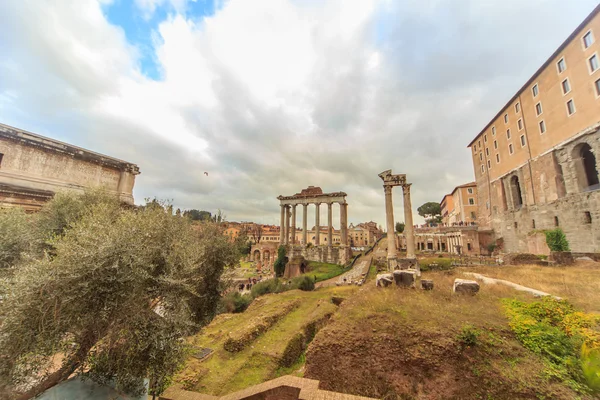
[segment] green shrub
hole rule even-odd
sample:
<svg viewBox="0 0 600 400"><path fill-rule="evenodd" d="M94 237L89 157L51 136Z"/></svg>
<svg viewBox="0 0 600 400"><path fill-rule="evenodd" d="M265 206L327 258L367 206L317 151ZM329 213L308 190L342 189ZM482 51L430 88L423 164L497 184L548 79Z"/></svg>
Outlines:
<svg viewBox="0 0 600 400"><path fill-rule="evenodd" d="M600 346L600 332L596 330L599 320L597 316L576 311L572 305L566 301L546 296L539 301L528 303L507 299L503 301L505 310L509 320L509 325L520 342L527 348L543 357L547 363L546 373L547 377L559 379L578 392L587 393L597 382L597 378L600 371L598 367L598 350Z"/></svg>
<svg viewBox="0 0 600 400"><path fill-rule="evenodd" d="M478 338L481 333L475 326L468 324L463 326L461 332L457 336L457 340L464 346L474 346L478 343Z"/></svg>
<svg viewBox="0 0 600 400"><path fill-rule="evenodd" d="M490 243L487 245L487 249L489 253L493 253L497 246L496 243Z"/></svg>
<svg viewBox="0 0 600 400"><path fill-rule="evenodd" d="M251 291L252 296L256 298L257 297L270 293L278 293L282 283L281 279L276 278L275 279L271 279L263 281L253 285Z"/></svg>
<svg viewBox="0 0 600 400"><path fill-rule="evenodd" d="M299 289L305 291L312 291L315 287L315 283L312 277L306 276L300 276L288 280L276 278L257 283L251 288L251 293L254 298L263 295L271 293L281 293L290 290Z"/></svg>
<svg viewBox="0 0 600 400"><path fill-rule="evenodd" d="M253 298L251 294L247 294L243 295L236 291L229 293L221 298L218 307L218 313L240 313L245 311L252 302Z"/></svg>
<svg viewBox="0 0 600 400"><path fill-rule="evenodd" d="M278 251L278 255L276 260L274 263L274 270L276 274L277 277L280 277L284 275L286 265L288 261L288 257L286 255L286 248L283 246L279 246Z"/></svg>
<svg viewBox="0 0 600 400"><path fill-rule="evenodd" d="M562 251L570 251L569 244L564 233L561 228L557 228L553 230L547 230L544 232L546 237L546 242L551 251L561 252Z"/></svg>
<svg viewBox="0 0 600 400"><path fill-rule="evenodd" d="M296 278L292 281L292 285L297 285L297 288L303 291L310 291L314 290L315 286L315 282L312 277L307 276L303 276L301 277Z"/></svg>

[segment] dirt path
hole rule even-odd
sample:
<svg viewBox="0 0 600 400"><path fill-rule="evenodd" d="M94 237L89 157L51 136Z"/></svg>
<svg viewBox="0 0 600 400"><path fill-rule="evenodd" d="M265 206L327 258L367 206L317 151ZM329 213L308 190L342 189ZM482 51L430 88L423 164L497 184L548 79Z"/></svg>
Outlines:
<svg viewBox="0 0 600 400"><path fill-rule="evenodd" d="M469 272L464 272L464 274L474 277L474 278L482 281L486 284L502 284L513 288L519 291L524 291L532 294L537 297L547 296L551 296L558 300L561 300L561 298L542 291L531 288L514 283L509 281L493 278L491 278L481 274Z"/></svg>

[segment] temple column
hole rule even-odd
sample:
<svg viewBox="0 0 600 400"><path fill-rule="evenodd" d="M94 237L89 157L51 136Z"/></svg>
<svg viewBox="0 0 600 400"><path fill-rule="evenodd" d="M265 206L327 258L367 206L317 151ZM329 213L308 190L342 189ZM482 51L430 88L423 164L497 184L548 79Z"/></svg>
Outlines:
<svg viewBox="0 0 600 400"><path fill-rule="evenodd" d="M387 232L388 252L387 256L388 264L388 268L390 271L394 269L396 265L397 254L396 249L395 232L393 212L392 191L393 186L384 186L386 215ZM404 231L406 233L406 226Z"/></svg>
<svg viewBox="0 0 600 400"><path fill-rule="evenodd" d="M290 207L292 207L292 211L291 234L292 234L291 239L291 243L293 246L296 242L296 209L297 205L295 204Z"/></svg>
<svg viewBox="0 0 600 400"><path fill-rule="evenodd" d="M340 203L340 225L341 245L343 246L347 246L348 242L348 238L347 233L348 232L347 225L347 208L348 204L346 203Z"/></svg>
<svg viewBox="0 0 600 400"><path fill-rule="evenodd" d="M285 231L284 227L285 221L284 222L285 217L285 205L280 205L281 210L280 213L280 242L279 240L280 245L284 245Z"/></svg>
<svg viewBox="0 0 600 400"><path fill-rule="evenodd" d="M307 245L307 210L308 204L303 204L303 216L302 225L303 223L302 230L303 230L302 237L302 245L305 246Z"/></svg>
<svg viewBox="0 0 600 400"><path fill-rule="evenodd" d="M327 203L328 209L328 237L327 235L328 244L326 244L330 247L332 246L333 238L333 234L332 229L333 231L332 222L332 203Z"/></svg>
<svg viewBox="0 0 600 400"><path fill-rule="evenodd" d="M288 245L290 242L290 237L289 233L290 229L290 206L286 204L285 208L286 212L285 223L285 245Z"/></svg>
<svg viewBox="0 0 600 400"><path fill-rule="evenodd" d="M410 195L410 189L411 183L402 185L404 201L405 228L404 232L406 236L407 244L407 259L415 259L415 243L413 222L412 211L412 207ZM393 220L392 222L392 230L393 228ZM391 201L391 194L390 199Z"/></svg>
<svg viewBox="0 0 600 400"><path fill-rule="evenodd" d="M320 203L315 203L316 207L315 212L315 246L319 246L320 244Z"/></svg>

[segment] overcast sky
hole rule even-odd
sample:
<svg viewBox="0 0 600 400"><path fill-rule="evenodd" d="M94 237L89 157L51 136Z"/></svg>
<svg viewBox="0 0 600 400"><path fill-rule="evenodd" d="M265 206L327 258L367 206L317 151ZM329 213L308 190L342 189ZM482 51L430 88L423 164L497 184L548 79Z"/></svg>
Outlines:
<svg viewBox="0 0 600 400"><path fill-rule="evenodd" d="M361 0L0 0L0 122L5 123L138 164L142 173L137 177L134 193L137 204L149 196L172 200L174 207L224 211L228 219L279 224L278 195L291 195L310 185L321 186L325 192L346 191L350 222L373 220L385 226L383 188L377 173L390 168L396 173L406 173L412 185L413 210L426 201L438 201L455 186L475 180L467 144L598 3L594 0L429 0L379 1ZM394 191L396 220L403 219L400 187Z"/></svg>

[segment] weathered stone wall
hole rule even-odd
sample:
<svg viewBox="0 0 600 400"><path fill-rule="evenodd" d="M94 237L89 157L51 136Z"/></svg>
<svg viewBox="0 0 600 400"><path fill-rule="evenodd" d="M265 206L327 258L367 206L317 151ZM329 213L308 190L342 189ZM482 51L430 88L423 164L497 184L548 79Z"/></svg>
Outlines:
<svg viewBox="0 0 600 400"><path fill-rule="evenodd" d="M0 183L32 190L56 192L63 190L69 190L82 191L86 188L101 187L118 195L123 202L133 203L133 197L132 193L136 174L140 173L135 165L95 153L10 127L2 126L0 130L0 152L3 156L0 171Z"/></svg>
<svg viewBox="0 0 600 400"><path fill-rule="evenodd" d="M351 250L349 247L335 246L330 247L326 246L311 246L307 247L303 246L293 246L288 251L288 258L290 259L295 256L303 256L306 260L337 264L344 264L351 258Z"/></svg>

